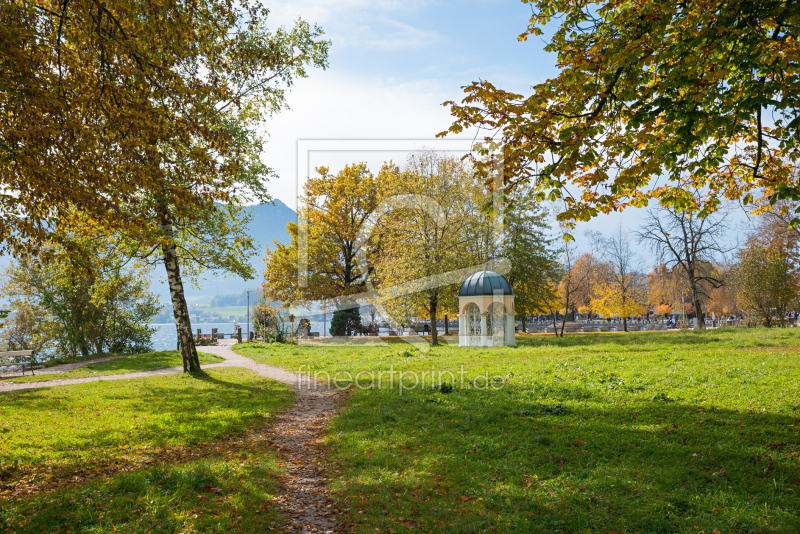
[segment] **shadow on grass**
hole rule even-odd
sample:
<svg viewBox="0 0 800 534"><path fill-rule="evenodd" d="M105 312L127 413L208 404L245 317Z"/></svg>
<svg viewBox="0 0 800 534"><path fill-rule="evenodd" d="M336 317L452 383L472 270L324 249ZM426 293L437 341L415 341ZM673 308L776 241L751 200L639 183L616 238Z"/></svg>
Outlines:
<svg viewBox="0 0 800 534"><path fill-rule="evenodd" d="M153 454L153 447L186 447L242 432L288 404L293 396L289 388L262 378L249 371L233 368L223 368L194 377L187 375L174 375L126 381L109 381L54 388L15 391L1 394L0 416L7 417L9 432L0 455L0 465L18 463L23 472L48 467L54 476L68 476L72 470L89 470L94 466L111 462L128 463L138 455Z"/></svg>
<svg viewBox="0 0 800 534"><path fill-rule="evenodd" d="M219 458L197 461L179 465L164 465L60 490L50 493L24 497L0 502L0 531L17 533L66 532L78 533L121 532L140 534L188 532L226 532L261 533L279 524L277 508L272 502L278 484L275 476L279 470L274 454L262 448L255 447L245 454L232 458Z"/></svg>
<svg viewBox="0 0 800 534"><path fill-rule="evenodd" d="M602 401L597 395L551 390L540 395L527 388L510 388L497 392L462 390L446 395L416 391L402 397L389 390L373 390L357 394L336 422L330 446L344 471L337 489L367 514L360 516L365 530L472 532L491 530L505 532L713 532L800 532L800 521L795 512L800 506L800 444L797 437L798 420L793 414L749 413L655 400Z"/></svg>

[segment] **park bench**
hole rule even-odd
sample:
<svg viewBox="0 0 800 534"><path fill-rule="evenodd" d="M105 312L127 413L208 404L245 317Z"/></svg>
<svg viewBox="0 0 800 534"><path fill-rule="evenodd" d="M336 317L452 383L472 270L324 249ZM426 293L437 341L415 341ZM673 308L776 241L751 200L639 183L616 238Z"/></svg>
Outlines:
<svg viewBox="0 0 800 534"><path fill-rule="evenodd" d="M376 326L365 326L355 330L354 335L357 336L361 335L364 336L378 336L379 332L379 328Z"/></svg>
<svg viewBox="0 0 800 534"><path fill-rule="evenodd" d="M34 374L33 369L33 357L32 359L33 351L31 350L26 350L24 351L12 351L0 352L0 368L5 367L20 367L24 377L25 370L25 366L28 365L32 375ZM8 361L8 358L14 358L19 361Z"/></svg>

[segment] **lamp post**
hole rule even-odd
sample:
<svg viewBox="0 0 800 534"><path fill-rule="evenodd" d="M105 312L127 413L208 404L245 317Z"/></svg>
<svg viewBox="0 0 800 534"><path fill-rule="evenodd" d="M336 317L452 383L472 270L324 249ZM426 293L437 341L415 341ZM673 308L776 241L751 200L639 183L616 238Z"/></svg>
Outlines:
<svg viewBox="0 0 800 534"><path fill-rule="evenodd" d="M251 341L250 340L250 299L249 301L250 294L250 290L247 290L247 342Z"/></svg>

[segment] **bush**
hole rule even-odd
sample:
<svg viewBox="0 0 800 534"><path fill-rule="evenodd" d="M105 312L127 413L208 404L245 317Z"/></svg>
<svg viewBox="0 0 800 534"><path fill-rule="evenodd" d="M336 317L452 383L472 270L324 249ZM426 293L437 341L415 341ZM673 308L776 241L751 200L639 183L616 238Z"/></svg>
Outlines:
<svg viewBox="0 0 800 534"><path fill-rule="evenodd" d="M256 334L262 337L265 342L285 342L288 337L288 333L286 319L277 308L271 306L264 298L260 298L253 310L253 321L255 325Z"/></svg>

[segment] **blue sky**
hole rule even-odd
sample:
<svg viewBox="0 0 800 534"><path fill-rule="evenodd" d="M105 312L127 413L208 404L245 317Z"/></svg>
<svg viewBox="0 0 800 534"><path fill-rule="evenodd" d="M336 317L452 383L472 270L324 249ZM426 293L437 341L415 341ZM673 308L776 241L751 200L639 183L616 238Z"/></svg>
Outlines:
<svg viewBox="0 0 800 534"><path fill-rule="evenodd" d="M265 126L270 138L264 160L278 171L280 178L273 183L274 194L291 207L295 206L296 140L312 138L337 139L431 139L451 124L450 113L441 104L447 100L461 100L461 87L479 79L487 79L505 89L526 92L533 83L555 73L554 57L542 51L542 42L519 43L516 38L526 27L531 9L517 0L441 2L420 0L336 1L301 0L277 2L270 4L272 25L291 25L297 17L319 24L332 42L329 70L313 70L308 79L299 81L287 97L292 110L283 112ZM369 159L366 153L359 158L356 152L348 154L351 159ZM358 143L351 145L357 151Z"/></svg>
<svg viewBox="0 0 800 534"><path fill-rule="evenodd" d="M464 0L458 1L396 0L299 0L271 2L271 26L290 25L299 17L322 26L332 43L329 69L311 71L308 79L299 81L287 97L292 109L275 116L265 127L270 136L264 159L280 176L270 184L273 195L294 209L298 188L307 172L305 162L311 167L326 165L336 170L349 162L366 161L374 171L384 159L404 160L402 153L367 149L371 140L394 139L414 139L416 148L433 147L432 138L452 123L448 109L440 105L447 100L461 100L462 87L482 78L504 89L527 94L531 86L556 74L555 56L543 51L544 43L540 37L520 43L516 37L526 29L531 8L518 0ZM579 225L575 233L581 249L589 246L582 233L589 229L609 234L621 225L633 228L641 224L642 210L625 210ZM306 139L352 139L343 149L340 142L336 151L298 153L298 147L315 145L297 141Z"/></svg>

